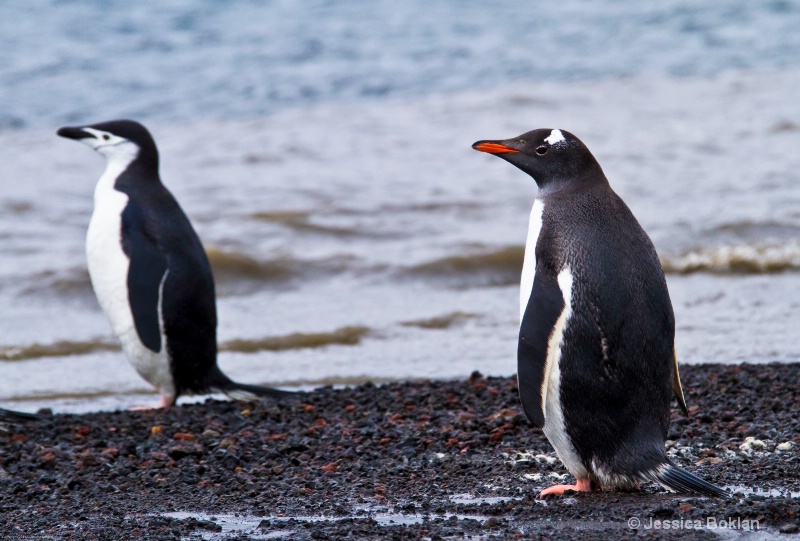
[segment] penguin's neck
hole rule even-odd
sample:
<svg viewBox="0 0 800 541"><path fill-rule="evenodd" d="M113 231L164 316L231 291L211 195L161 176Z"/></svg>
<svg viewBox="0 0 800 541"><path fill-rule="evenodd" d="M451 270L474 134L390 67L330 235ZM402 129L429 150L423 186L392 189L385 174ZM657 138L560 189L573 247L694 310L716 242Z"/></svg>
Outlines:
<svg viewBox="0 0 800 541"><path fill-rule="evenodd" d="M95 207L112 191L121 191L116 184L119 178L131 165L138 158L139 150L137 146L130 143L126 143L115 148L113 153L107 153L103 152L107 160L106 169L98 181L95 190Z"/></svg>

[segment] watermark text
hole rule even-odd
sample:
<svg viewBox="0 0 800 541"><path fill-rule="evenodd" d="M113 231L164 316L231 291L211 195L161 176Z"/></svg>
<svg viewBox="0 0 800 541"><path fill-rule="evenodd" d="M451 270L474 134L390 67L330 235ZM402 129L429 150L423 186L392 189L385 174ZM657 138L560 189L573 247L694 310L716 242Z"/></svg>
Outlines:
<svg viewBox="0 0 800 541"><path fill-rule="evenodd" d="M629 529L656 530L681 530L692 529L756 531L760 529L760 525L759 520L740 517L714 517L710 516L693 519L688 518L670 519L660 519L652 517L638 518L640 517L630 517L627 522Z"/></svg>

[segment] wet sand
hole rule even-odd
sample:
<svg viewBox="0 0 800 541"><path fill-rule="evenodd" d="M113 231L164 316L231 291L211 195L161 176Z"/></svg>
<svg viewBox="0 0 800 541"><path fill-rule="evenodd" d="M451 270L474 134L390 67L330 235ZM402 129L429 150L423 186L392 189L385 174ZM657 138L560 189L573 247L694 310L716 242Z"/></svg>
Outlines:
<svg viewBox="0 0 800 541"><path fill-rule="evenodd" d="M162 411L100 413L48 416L26 425L12 425L0 438L0 529L3 539L341 539L512 539L615 539L642 536L649 539L779 539L800 529L800 364L740 365L686 365L681 369L691 415L686 418L674 407L668 445L670 455L679 465L732 492L729 500L671 494L651 484L636 492L609 491L538 500L537 493L566 473L539 429L532 428L520 410L515 379L473 376L468 380L367 384L345 389L321 388L280 403L206 401Z"/></svg>

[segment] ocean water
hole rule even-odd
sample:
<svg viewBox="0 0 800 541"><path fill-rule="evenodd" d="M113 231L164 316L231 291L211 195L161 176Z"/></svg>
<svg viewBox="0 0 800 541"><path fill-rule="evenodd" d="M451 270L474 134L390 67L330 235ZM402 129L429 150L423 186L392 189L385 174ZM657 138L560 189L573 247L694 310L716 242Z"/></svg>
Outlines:
<svg viewBox="0 0 800 541"><path fill-rule="evenodd" d="M51 0L0 5L0 405L25 410L88 411L156 402L156 397L125 360L91 291L83 250L94 185L104 168L102 157L53 133L60 126L128 117L143 121L155 136L162 156L162 178L191 218L210 255L218 285L220 365L235 380L293 388L399 379L464 377L474 370L505 375L515 373L518 285L529 210L537 190L532 180L515 168L469 147L477 139L510 137L540 126L575 132L592 150L612 183L654 240L665 268L676 314L678 355L682 363L799 361L800 181L800 6L787 2L721 2L702 6L688 1L589 3L570 0L550 5L473 2L188 2L75 2Z"/></svg>

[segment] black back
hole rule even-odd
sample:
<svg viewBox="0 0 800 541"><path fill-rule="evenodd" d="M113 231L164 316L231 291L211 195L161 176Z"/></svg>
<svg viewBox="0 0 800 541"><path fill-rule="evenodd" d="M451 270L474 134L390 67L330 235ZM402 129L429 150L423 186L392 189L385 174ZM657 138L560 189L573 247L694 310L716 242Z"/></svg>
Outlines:
<svg viewBox="0 0 800 541"><path fill-rule="evenodd" d="M541 267L545 278L550 269L569 267L573 276L571 316L565 330L561 361L561 398L567 432L585 464L596 458L607 464L623 460L660 459L668 429L674 358L674 317L664 276L654 247L625 204L607 185L599 185L587 190L562 190L544 197L543 228L537 248L537 281ZM538 317L526 311L520 331L521 337L529 331L528 319ZM636 471L649 465L619 464L619 471ZM653 449L661 449L656 455L649 456Z"/></svg>

